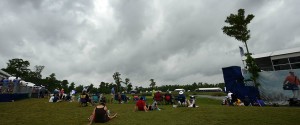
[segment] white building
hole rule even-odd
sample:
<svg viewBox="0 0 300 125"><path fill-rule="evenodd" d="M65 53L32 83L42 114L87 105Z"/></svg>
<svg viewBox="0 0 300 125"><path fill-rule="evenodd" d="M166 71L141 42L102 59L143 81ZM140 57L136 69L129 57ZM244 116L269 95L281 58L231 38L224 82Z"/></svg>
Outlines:
<svg viewBox="0 0 300 125"><path fill-rule="evenodd" d="M300 47L296 48L293 48L289 49L281 50L270 52L259 54L252 55L253 59L254 58L256 63L261 70L266 71L274 71L281 70L296 69L300 69ZM244 61L245 59L247 57L244 57Z"/></svg>
<svg viewBox="0 0 300 125"><path fill-rule="evenodd" d="M2 70L0 70L0 80L3 78L7 78L11 76L13 75L11 75L6 72Z"/></svg>

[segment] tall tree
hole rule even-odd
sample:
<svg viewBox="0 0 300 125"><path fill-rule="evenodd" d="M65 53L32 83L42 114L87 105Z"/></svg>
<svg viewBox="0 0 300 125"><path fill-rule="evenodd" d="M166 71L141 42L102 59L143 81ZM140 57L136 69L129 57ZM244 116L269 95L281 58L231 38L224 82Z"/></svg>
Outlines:
<svg viewBox="0 0 300 125"><path fill-rule="evenodd" d="M35 71L34 71L36 75L37 78L41 79L42 77L41 72L42 74L42 72L45 67L45 66L40 65L36 65L35 67Z"/></svg>
<svg viewBox="0 0 300 125"><path fill-rule="evenodd" d="M50 77L46 77L45 83L46 81L46 85L48 88L48 90L52 91L56 88L61 88L60 83L59 85L60 81L57 80L55 76L55 73L53 73L48 76Z"/></svg>
<svg viewBox="0 0 300 125"><path fill-rule="evenodd" d="M18 77L27 77L27 75L32 71L29 69L28 68L30 65L29 61L28 61L21 59L16 58L14 59L9 60L8 64L7 62L7 68L5 69L1 69L12 75Z"/></svg>
<svg viewBox="0 0 300 125"><path fill-rule="evenodd" d="M76 93L81 93L84 87L82 86L84 85L80 85L75 88Z"/></svg>
<svg viewBox="0 0 300 125"><path fill-rule="evenodd" d="M73 82L69 85L68 90L71 91L75 89L75 83Z"/></svg>
<svg viewBox="0 0 300 125"><path fill-rule="evenodd" d="M251 53L249 53L249 48L248 50L247 42L250 38L250 30L248 30L247 26L251 21L254 17L253 13L246 16L245 17L245 13L244 9L239 9L238 12L238 14L229 14L231 15L227 17L225 21L227 24L228 22L230 26L224 26L222 29L225 34L231 37L234 37L235 39L244 43L247 51L246 55L247 59L246 60L247 70L252 74L251 79L254 83L256 87L260 84L256 81L259 76L258 73L260 71L254 60L251 56Z"/></svg>
<svg viewBox="0 0 300 125"><path fill-rule="evenodd" d="M250 38L250 30L248 30L247 26L254 17L254 15L252 14L250 14L245 17L245 13L244 9L239 9L238 12L238 14L229 14L231 15L227 17L225 21L227 24L228 22L230 26L224 26L222 29L225 34L231 37L233 37L239 41L243 42L244 43L247 50L247 54L249 54L249 50L247 44L247 42Z"/></svg>
<svg viewBox="0 0 300 125"><path fill-rule="evenodd" d="M130 79L128 78L125 79L125 84L128 85L130 81Z"/></svg>
<svg viewBox="0 0 300 125"><path fill-rule="evenodd" d="M154 82L154 79L150 79L150 83L151 82L149 86L150 86L153 90L156 85L156 82Z"/></svg>
<svg viewBox="0 0 300 125"><path fill-rule="evenodd" d="M68 84L69 84L68 80L64 80L61 82L61 86L67 94L68 93L71 91L68 89Z"/></svg>
<svg viewBox="0 0 300 125"><path fill-rule="evenodd" d="M131 91L133 86L132 85L130 82L127 86L127 91L130 92Z"/></svg>
<svg viewBox="0 0 300 125"><path fill-rule="evenodd" d="M122 79L120 77L121 74L119 72L115 72L113 76L114 79L116 83L116 87L115 90L117 94L119 91L121 91L120 86L121 88L121 81Z"/></svg>

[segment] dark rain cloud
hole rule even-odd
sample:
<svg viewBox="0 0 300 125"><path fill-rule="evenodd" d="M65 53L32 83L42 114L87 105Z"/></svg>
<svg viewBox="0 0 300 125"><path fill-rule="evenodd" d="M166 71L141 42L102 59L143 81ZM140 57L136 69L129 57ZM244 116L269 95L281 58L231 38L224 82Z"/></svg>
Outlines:
<svg viewBox="0 0 300 125"><path fill-rule="evenodd" d="M288 48L299 47L300 18L298 17L300 11L297 7L300 3L296 0L287 1L277 0L272 1L266 0L249 0L243 1L237 0L175 1L167 1L153 0L149 1L119 0L87 1L77 0L54 1L42 0L1 0L0 5L0 53L0 67L5 67L9 59L20 58L30 61L32 66L37 65L42 65L46 66L42 76L46 77L51 73L56 73L58 79L67 79L78 84L88 84L93 83L97 84L102 81L113 82L112 73L119 71L123 79L130 78L134 85L149 86L149 79L155 79L158 85L169 84L190 84L194 82L204 82L217 83L223 81L221 68L234 65L242 66L241 59L238 48L242 43L223 34L221 28L226 25L224 21L230 13L237 13L237 9L244 8L247 14L252 13L255 17L248 27L251 31L251 38L248 42L249 50L254 53L260 53Z"/></svg>

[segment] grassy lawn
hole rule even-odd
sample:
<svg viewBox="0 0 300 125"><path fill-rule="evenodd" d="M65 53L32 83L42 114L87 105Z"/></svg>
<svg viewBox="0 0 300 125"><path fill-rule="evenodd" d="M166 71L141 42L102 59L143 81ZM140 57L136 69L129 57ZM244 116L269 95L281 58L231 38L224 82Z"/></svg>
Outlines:
<svg viewBox="0 0 300 125"><path fill-rule="evenodd" d="M104 124L111 125L118 125L122 124L135 125L156 125L160 124L173 125L197 125L201 124L228 125L234 124L247 125L260 125L264 124L275 125L295 125L300 123L300 107L229 107L220 105L221 101L203 98L198 98L197 101L198 108L190 108L182 107L174 108L170 105L161 105L162 111L138 112L133 112L134 106L133 102L129 102L128 104L106 104L112 113L118 113L118 117ZM87 119L93 110L93 106L83 107L79 107L78 102L69 102L49 103L47 99L36 99L32 98L13 102L0 103L0 125L87 125L88 121Z"/></svg>

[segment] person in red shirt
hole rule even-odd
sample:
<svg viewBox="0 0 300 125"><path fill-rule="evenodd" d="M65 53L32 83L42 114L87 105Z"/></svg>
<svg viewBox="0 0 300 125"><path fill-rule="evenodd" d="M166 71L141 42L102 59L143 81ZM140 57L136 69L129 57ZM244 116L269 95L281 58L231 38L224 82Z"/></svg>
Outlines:
<svg viewBox="0 0 300 125"><path fill-rule="evenodd" d="M161 104L161 102L163 98L160 92L161 91L157 91L155 94L153 99L157 102Z"/></svg>
<svg viewBox="0 0 300 125"><path fill-rule="evenodd" d="M143 101L143 97L141 97L136 103L134 112L135 111L143 111L147 112L148 110L148 109L144 100Z"/></svg>
<svg viewBox="0 0 300 125"><path fill-rule="evenodd" d="M289 74L285 79L283 83L283 84L287 84L288 83L293 85L293 89L292 90L293 94L293 98L298 98L299 94L299 89L298 85L300 85L299 81L300 81L298 77L296 76L295 75L293 71L291 70L289 73Z"/></svg>

